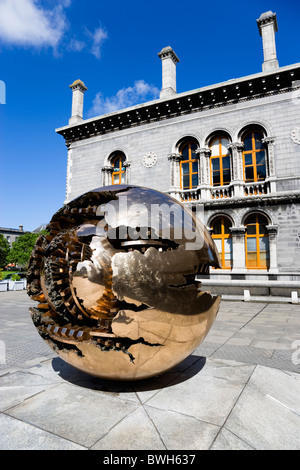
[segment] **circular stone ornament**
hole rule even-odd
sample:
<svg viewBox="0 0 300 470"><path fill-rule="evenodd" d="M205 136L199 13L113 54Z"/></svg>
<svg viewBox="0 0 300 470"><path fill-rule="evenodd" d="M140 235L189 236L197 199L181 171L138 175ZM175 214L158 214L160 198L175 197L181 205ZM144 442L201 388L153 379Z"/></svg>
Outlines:
<svg viewBox="0 0 300 470"><path fill-rule="evenodd" d="M209 332L219 309L220 297L208 293L194 277L209 273L209 266L220 267L220 261L217 249L208 231L195 214L166 194L143 187L124 185L115 185L95 189L84 194L65 205L54 214L47 228L48 235L41 234L37 240L30 259L27 277L27 293L35 303L29 310L34 324L39 334L61 359L82 371L101 378L116 380L138 380L158 375L180 363L196 349ZM159 210L160 217L154 217L153 210Z"/></svg>
<svg viewBox="0 0 300 470"><path fill-rule="evenodd" d="M291 133L291 137L294 143L295 142L296 144L300 144L300 126L298 126L294 128Z"/></svg>
<svg viewBox="0 0 300 470"><path fill-rule="evenodd" d="M145 167L149 168L155 165L157 161L157 157L155 153L153 152L147 152L143 157L142 162Z"/></svg>

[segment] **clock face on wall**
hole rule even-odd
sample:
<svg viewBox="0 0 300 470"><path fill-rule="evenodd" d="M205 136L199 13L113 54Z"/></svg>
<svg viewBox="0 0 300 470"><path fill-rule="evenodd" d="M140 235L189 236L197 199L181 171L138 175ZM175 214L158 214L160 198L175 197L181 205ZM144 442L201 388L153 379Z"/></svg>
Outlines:
<svg viewBox="0 0 300 470"><path fill-rule="evenodd" d="M291 133L291 137L294 142L298 144L300 144L300 126L298 126L294 128Z"/></svg>
<svg viewBox="0 0 300 470"><path fill-rule="evenodd" d="M155 165L157 161L157 156L152 152L147 152L143 157L142 162L145 167L151 167Z"/></svg>

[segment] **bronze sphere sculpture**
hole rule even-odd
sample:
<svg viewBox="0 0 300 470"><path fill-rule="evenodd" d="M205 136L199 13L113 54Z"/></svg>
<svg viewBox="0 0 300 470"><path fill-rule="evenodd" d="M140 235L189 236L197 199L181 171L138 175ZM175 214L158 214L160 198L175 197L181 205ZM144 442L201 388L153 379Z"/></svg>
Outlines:
<svg viewBox="0 0 300 470"><path fill-rule="evenodd" d="M31 256L28 272L28 295L38 304L30 309L32 319L39 333L53 350L66 362L83 371L102 378L117 380L136 380L155 376L171 368L190 355L206 336L218 312L220 297L201 290L201 284L195 281L195 275L208 272L210 266L219 267L219 255L208 231L193 213L176 200L163 193L138 186L118 185L94 189L68 203L56 212L48 226L48 235L40 235Z"/></svg>

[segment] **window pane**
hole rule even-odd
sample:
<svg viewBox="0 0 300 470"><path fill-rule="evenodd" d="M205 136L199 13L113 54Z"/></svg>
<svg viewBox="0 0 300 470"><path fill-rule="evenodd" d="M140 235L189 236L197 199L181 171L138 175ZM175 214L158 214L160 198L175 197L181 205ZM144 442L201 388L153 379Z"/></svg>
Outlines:
<svg viewBox="0 0 300 470"><path fill-rule="evenodd" d="M194 161L193 163L192 161L192 172L197 172L198 170L198 161Z"/></svg>
<svg viewBox="0 0 300 470"><path fill-rule="evenodd" d="M232 238L226 238L224 241L224 248L226 253L231 253L232 249Z"/></svg>
<svg viewBox="0 0 300 470"><path fill-rule="evenodd" d="M230 182L230 170L224 170L223 173L223 182L224 186L225 184L229 184Z"/></svg>
<svg viewBox="0 0 300 470"><path fill-rule="evenodd" d="M188 189L190 185L189 180L189 175L184 175L183 178L183 189Z"/></svg>
<svg viewBox="0 0 300 470"><path fill-rule="evenodd" d="M221 220L220 218L216 220L213 225L213 233L216 234L221 234Z"/></svg>
<svg viewBox="0 0 300 470"><path fill-rule="evenodd" d="M254 235L256 234L256 225L249 224L248 226L247 224L247 234Z"/></svg>
<svg viewBox="0 0 300 470"><path fill-rule="evenodd" d="M254 172L253 167L246 167L245 170L246 181L254 181Z"/></svg>
<svg viewBox="0 0 300 470"><path fill-rule="evenodd" d="M119 174L115 174L113 179L113 183L115 184L119 184Z"/></svg>
<svg viewBox="0 0 300 470"><path fill-rule="evenodd" d="M125 173L122 173L121 176L121 183L125 183Z"/></svg>
<svg viewBox="0 0 300 470"><path fill-rule="evenodd" d="M187 175L189 172L189 163L182 163L182 171L183 175Z"/></svg>
<svg viewBox="0 0 300 470"><path fill-rule="evenodd" d="M224 219L224 224L223 222L224 228L224 232L225 234L229 234L231 233L230 230L231 224L230 220L229 220L225 218Z"/></svg>
<svg viewBox="0 0 300 470"><path fill-rule="evenodd" d="M245 223L246 225L251 224L256 224L256 215L254 214L249 216L248 216Z"/></svg>
<svg viewBox="0 0 300 470"><path fill-rule="evenodd" d="M265 165L261 165L257 166L257 179L260 180L264 180L266 177L266 169Z"/></svg>
<svg viewBox="0 0 300 470"><path fill-rule="evenodd" d="M214 139L211 144L211 155L214 156L218 156L220 152L219 151L219 139L217 138L218 139Z"/></svg>
<svg viewBox="0 0 300 470"><path fill-rule="evenodd" d="M248 165L252 165L253 162L252 157L252 153L248 153L250 154L245 154L244 159L245 157L245 163L246 167Z"/></svg>
<svg viewBox="0 0 300 470"><path fill-rule="evenodd" d="M266 226L264 225L259 225L259 234L268 236L268 232Z"/></svg>
<svg viewBox="0 0 300 470"><path fill-rule="evenodd" d="M197 145L195 143L191 143L190 145L192 158L193 159L197 158L197 156L195 152L196 148L197 150Z"/></svg>
<svg viewBox="0 0 300 470"><path fill-rule="evenodd" d="M198 186L198 174L193 174L192 177L192 186L193 188Z"/></svg>
<svg viewBox="0 0 300 470"><path fill-rule="evenodd" d="M263 251L268 252L269 250L269 241L268 237L262 237L259 239L260 251Z"/></svg>
<svg viewBox="0 0 300 470"><path fill-rule="evenodd" d="M268 225L268 220L264 215L260 215L260 214L256 217L258 217L257 219L260 226Z"/></svg>
<svg viewBox="0 0 300 470"><path fill-rule="evenodd" d="M213 185L215 186L219 186L220 184L220 172L218 171L219 172L214 172L213 175Z"/></svg>
<svg viewBox="0 0 300 470"><path fill-rule="evenodd" d="M255 135L255 146L256 150L257 150L263 147L263 143L261 141L263 137L261 133L255 132L254 137Z"/></svg>
<svg viewBox="0 0 300 470"><path fill-rule="evenodd" d="M257 266L257 256L256 252L250 253L248 251L247 256L247 261L248 267L252 267L252 268Z"/></svg>
<svg viewBox="0 0 300 470"><path fill-rule="evenodd" d="M219 170L220 168L220 162L219 158L213 158L212 161L212 167L213 171Z"/></svg>
<svg viewBox="0 0 300 470"><path fill-rule="evenodd" d="M229 169L230 167L230 158L229 156L227 157L223 157L223 169Z"/></svg>
<svg viewBox="0 0 300 470"><path fill-rule="evenodd" d="M256 238L247 238L247 251L252 252L250 251L255 251L256 253Z"/></svg>
<svg viewBox="0 0 300 470"><path fill-rule="evenodd" d="M228 147L227 149L229 142L227 138L223 138L222 137L221 142L222 148L221 146L222 155L224 155L228 153Z"/></svg>
<svg viewBox="0 0 300 470"><path fill-rule="evenodd" d="M256 163L257 165L261 165L265 164L265 152L263 151L261 151L256 153Z"/></svg>
<svg viewBox="0 0 300 470"><path fill-rule="evenodd" d="M188 161L189 155L189 150L188 145L184 145L186 146L182 147L182 149L181 153L186 161L187 159Z"/></svg>
<svg viewBox="0 0 300 470"><path fill-rule="evenodd" d="M245 151L252 150L252 135L251 133L249 134L245 137L243 143L244 141L244 149Z"/></svg>

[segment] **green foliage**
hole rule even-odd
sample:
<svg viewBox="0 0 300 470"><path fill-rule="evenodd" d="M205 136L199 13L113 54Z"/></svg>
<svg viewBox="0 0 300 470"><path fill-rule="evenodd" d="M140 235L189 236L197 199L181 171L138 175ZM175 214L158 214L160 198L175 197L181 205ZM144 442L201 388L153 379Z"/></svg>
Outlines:
<svg viewBox="0 0 300 470"><path fill-rule="evenodd" d="M21 279L21 277L17 274L13 274L11 278L12 281L20 281Z"/></svg>
<svg viewBox="0 0 300 470"><path fill-rule="evenodd" d="M6 266L10 249L9 244L5 237L4 238L3 234L0 234L0 268L2 268Z"/></svg>
<svg viewBox="0 0 300 470"><path fill-rule="evenodd" d="M26 233L22 235L14 242L13 241L12 247L7 257L8 262L13 263L22 268L27 270L30 257L34 246L36 241L40 234L48 234L44 230L39 233Z"/></svg>

